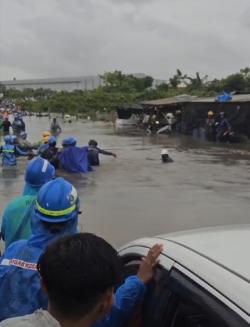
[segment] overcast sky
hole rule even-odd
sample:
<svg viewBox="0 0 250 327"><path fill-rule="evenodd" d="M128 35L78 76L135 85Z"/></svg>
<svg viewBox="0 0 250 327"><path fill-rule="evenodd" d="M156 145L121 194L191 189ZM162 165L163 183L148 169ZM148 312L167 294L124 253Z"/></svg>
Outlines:
<svg viewBox="0 0 250 327"><path fill-rule="evenodd" d="M0 80L16 78L29 78L92 75L100 74L106 71L121 70L126 73L147 73L157 78L168 79L178 67L186 73L194 73L198 71L203 75L207 74L211 77L218 77L235 72L246 66L250 66L250 0L68 0L0 0Z"/></svg>

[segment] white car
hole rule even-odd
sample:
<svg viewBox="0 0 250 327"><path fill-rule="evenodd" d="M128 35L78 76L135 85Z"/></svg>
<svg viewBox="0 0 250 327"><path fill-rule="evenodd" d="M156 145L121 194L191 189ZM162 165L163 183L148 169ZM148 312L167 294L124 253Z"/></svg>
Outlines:
<svg viewBox="0 0 250 327"><path fill-rule="evenodd" d="M164 248L154 279L148 286L143 305L141 326L146 327L239 327L250 326L250 225L202 229L140 239L123 246L119 251L124 265L126 276L135 273L142 258L155 243L162 243Z"/></svg>

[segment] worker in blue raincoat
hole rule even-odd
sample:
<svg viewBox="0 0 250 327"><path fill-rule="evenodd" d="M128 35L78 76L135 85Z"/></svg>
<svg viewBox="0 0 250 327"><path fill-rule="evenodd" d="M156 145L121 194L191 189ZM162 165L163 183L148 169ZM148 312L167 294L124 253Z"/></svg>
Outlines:
<svg viewBox="0 0 250 327"><path fill-rule="evenodd" d="M76 190L73 186L62 178L57 178L42 186L38 193L36 203L33 207L31 222L32 234L29 240L21 240L13 243L6 249L4 254L1 258L0 267L0 294L5 295L0 297L0 321L12 317L20 316L31 313L40 308L47 309L47 298L41 289L40 280L36 266L39 258L48 244L52 241L64 235L73 234L77 232L78 211L79 203Z"/></svg>
<svg viewBox="0 0 250 327"><path fill-rule="evenodd" d="M31 234L31 217L34 203L38 192L41 187L46 183L55 177L55 170L53 166L46 160L41 158L38 158L31 160L26 169L25 178L25 184L22 196L16 197L8 204L3 213L2 219L1 232L1 237L5 243L5 249L12 243L19 240L24 239L28 239Z"/></svg>
<svg viewBox="0 0 250 327"><path fill-rule="evenodd" d="M48 244L54 240L64 235L77 233L77 227L79 208L79 202L76 190L73 186L62 178L58 178L44 185L39 191L33 211L31 224L32 228L32 237L27 241L18 241L10 245L0 259L0 294L4 294L0 299L0 321L8 318L20 316L32 313L39 308L47 309L47 298L41 289L40 280L36 265L40 256ZM95 327L122 326L132 315L136 307L143 298L145 290L145 285L153 276L153 270L157 262L158 257L161 251L158 245L158 255L155 257L153 248L150 250L148 255L139 268L138 275L129 277L126 279L124 284L120 286L116 292L113 308L108 316L103 320L98 323Z"/></svg>
<svg viewBox="0 0 250 327"><path fill-rule="evenodd" d="M17 165L17 156L22 155L27 155L27 153L18 148L19 147L14 144L15 142L15 137L10 135L8 135L4 137L4 139L5 145L1 146L0 148L0 152L2 156L2 166L5 167L12 167Z"/></svg>
<svg viewBox="0 0 250 327"><path fill-rule="evenodd" d="M81 148L76 146L77 141L72 137L68 137L62 141L62 144L63 148L61 152L58 157L59 158L60 166L61 168L70 173L86 173L90 171L91 171L88 160L88 151L87 147L85 147Z"/></svg>
<svg viewBox="0 0 250 327"><path fill-rule="evenodd" d="M216 140L217 142L221 142L227 139L231 131L231 126L227 119L225 118L225 114L224 112L220 112L219 117L218 116L216 123L215 121L216 131Z"/></svg>
<svg viewBox="0 0 250 327"><path fill-rule="evenodd" d="M17 115L14 119L14 120L12 124L13 133L16 135L19 135L23 130L25 133L26 126L25 128L25 124L22 117L19 115Z"/></svg>

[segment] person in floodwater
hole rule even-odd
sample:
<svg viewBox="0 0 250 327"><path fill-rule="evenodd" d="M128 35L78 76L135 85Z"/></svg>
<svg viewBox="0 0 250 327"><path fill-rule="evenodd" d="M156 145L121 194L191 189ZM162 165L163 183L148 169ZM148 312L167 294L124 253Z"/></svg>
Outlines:
<svg viewBox="0 0 250 327"><path fill-rule="evenodd" d="M15 135L19 135L22 131L25 132L26 126L25 128L25 124L21 116L20 117L19 115L15 117L13 122L12 125L13 132Z"/></svg>
<svg viewBox="0 0 250 327"><path fill-rule="evenodd" d="M167 149L162 149L161 152L161 158L163 163L172 163L173 161L173 160L169 155L169 153Z"/></svg>
<svg viewBox="0 0 250 327"><path fill-rule="evenodd" d="M52 136L58 136L62 131L61 127L60 126L56 119L57 118L53 118L53 120L50 127L50 131Z"/></svg>
<svg viewBox="0 0 250 327"><path fill-rule="evenodd" d="M18 240L24 239L28 239L31 234L31 218L32 208L34 204L37 194L40 188L46 183L51 180L55 177L55 171L54 166L50 165L48 161L41 158L37 158L32 160L28 165L26 169L25 176L25 184L22 195L14 199L8 204L3 213L2 219L1 232L1 236L5 244L5 249L12 243Z"/></svg>
<svg viewBox="0 0 250 327"><path fill-rule="evenodd" d="M58 150L59 150L57 146L56 145L56 139L54 136L50 136L48 142L48 148L44 150L41 154L41 157L48 160L55 168L56 169L60 168L59 167Z"/></svg>
<svg viewBox="0 0 250 327"><path fill-rule="evenodd" d="M8 118L8 117L4 119L2 124L3 126L3 131L4 135L8 135L10 134L10 130L11 124Z"/></svg>
<svg viewBox="0 0 250 327"><path fill-rule="evenodd" d="M86 147L81 148L76 146L77 142L75 138L71 137L67 137L69 138L65 138L62 142L62 147L63 147L62 151L58 155L60 165L60 169L61 168L70 173L87 173L92 170L91 169L91 168L88 161L88 148Z"/></svg>
<svg viewBox="0 0 250 327"><path fill-rule="evenodd" d="M20 149L24 151L29 151L33 149L33 145L27 140L27 133L23 131L17 136L17 138L16 142Z"/></svg>
<svg viewBox="0 0 250 327"><path fill-rule="evenodd" d="M2 166L5 167L13 167L17 165L17 156L21 155L26 156L28 152L24 152L15 145L16 137L14 136L8 135L4 137L4 139L5 145L0 147L0 153L2 156Z"/></svg>
<svg viewBox="0 0 250 327"><path fill-rule="evenodd" d="M32 234L29 240L18 241L10 245L6 250L0 261L0 294L5 294L5 296L0 298L0 321L8 318L20 316L33 313L37 309L47 309L48 303L51 299L46 296L40 283L40 278L36 268L39 258L49 244L65 235L77 234L77 226L80 203L75 188L69 183L62 178L57 178L44 185L38 192L37 199L32 211L31 222ZM145 283L149 282L153 276L154 269L162 249L162 245L155 245L150 251L140 267L137 275L128 277L125 281L117 290L115 294L115 300L110 313L104 319L98 323L96 327L105 327L121 325L130 318L139 302L141 301L145 292ZM62 270L56 263L59 253L54 253L55 267L57 266L62 275L66 274L66 279L60 286L57 284L59 276L56 271L49 269L56 279L53 284L58 286L62 292L60 297L65 303L74 305L69 310L69 314L80 300L81 296L77 296L74 292L78 291L83 296L89 296L92 298L93 293L97 286L94 284L89 285L90 289L87 291L80 288L76 281L77 275L72 274L71 268L73 268L72 264L67 264ZM90 256L95 264L91 264L84 261L74 252L70 257L78 262L73 270L76 274L78 268L86 277L89 268L93 274L93 269L107 259L103 252L103 246L99 246L89 241L88 248L94 246L96 250L95 256ZM67 287L67 285L74 285L73 289ZM110 292L113 293L113 287Z"/></svg>
<svg viewBox="0 0 250 327"><path fill-rule="evenodd" d="M208 141L215 141L216 137L215 124L214 114L213 111L209 111L208 114L206 121L206 136Z"/></svg>
<svg viewBox="0 0 250 327"><path fill-rule="evenodd" d="M116 157L116 154L115 154L111 152L106 151L99 148L98 147L98 143L94 140L90 140L88 144L88 159L90 166L98 166L100 165L99 154L107 155L111 156Z"/></svg>
<svg viewBox="0 0 250 327"><path fill-rule="evenodd" d="M218 142L222 142L229 141L229 139L231 131L231 126L227 119L225 118L225 114L224 112L220 112L219 116L216 121L215 123L216 129L216 141Z"/></svg>
<svg viewBox="0 0 250 327"><path fill-rule="evenodd" d="M42 136L42 140L40 141L36 144L35 143L35 148L38 148L37 152L39 156L40 155L44 152L44 151L48 149L49 146L48 145L49 138L51 135L51 133L47 131L46 131L44 132L43 132Z"/></svg>

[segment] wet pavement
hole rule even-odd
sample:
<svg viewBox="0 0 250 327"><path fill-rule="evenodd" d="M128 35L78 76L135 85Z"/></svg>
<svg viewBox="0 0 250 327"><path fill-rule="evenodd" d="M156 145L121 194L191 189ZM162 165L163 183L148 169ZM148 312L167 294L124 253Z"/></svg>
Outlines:
<svg viewBox="0 0 250 327"><path fill-rule="evenodd" d="M190 138L184 137L159 136L153 137L136 135L132 136L115 134L112 125L104 123L87 123L79 122L62 124L63 132L60 138L71 135L76 137L79 145L86 145L90 138L96 139L100 147L117 153L117 158L101 156L101 165L92 173L85 175L75 175L61 174L75 185L80 196L82 213L80 217L80 230L94 232L106 238L117 246L139 237L201 227L230 224L250 223L250 190L249 185L250 173L250 152L244 147L238 150L236 145L232 146L216 146L212 144L202 144L193 142ZM0 208L1 212L8 201L20 194L23 186L23 174L27 160L23 157L19 162L18 170L14 176L0 174ZM43 131L48 129L50 124L48 118L33 118L25 118L30 141L35 141L39 140ZM168 148L174 163L162 164L160 158L160 151L163 147Z"/></svg>

